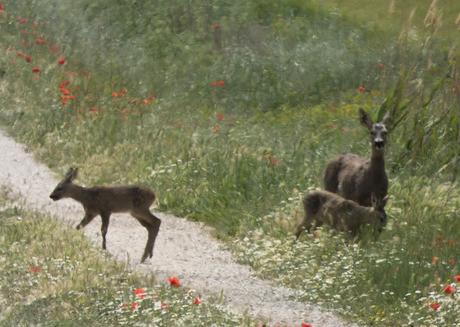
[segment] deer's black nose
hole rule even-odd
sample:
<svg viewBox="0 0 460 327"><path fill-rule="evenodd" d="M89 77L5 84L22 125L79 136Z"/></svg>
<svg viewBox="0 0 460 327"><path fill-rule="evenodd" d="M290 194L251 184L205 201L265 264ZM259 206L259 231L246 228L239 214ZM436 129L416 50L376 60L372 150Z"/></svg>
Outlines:
<svg viewBox="0 0 460 327"><path fill-rule="evenodd" d="M377 149L383 149L385 144L383 140L376 140L375 139L374 144Z"/></svg>

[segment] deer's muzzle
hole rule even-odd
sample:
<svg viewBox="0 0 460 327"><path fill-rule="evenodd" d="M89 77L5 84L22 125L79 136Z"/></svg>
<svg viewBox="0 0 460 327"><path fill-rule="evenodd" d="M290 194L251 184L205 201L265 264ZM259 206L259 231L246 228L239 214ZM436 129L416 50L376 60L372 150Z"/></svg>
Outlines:
<svg viewBox="0 0 460 327"><path fill-rule="evenodd" d="M55 201L59 200L59 196L55 195L56 194L51 194L50 197L53 201Z"/></svg>
<svg viewBox="0 0 460 327"><path fill-rule="evenodd" d="M384 148L385 144L386 143L382 140L375 140L374 143L375 148L379 150L382 150Z"/></svg>

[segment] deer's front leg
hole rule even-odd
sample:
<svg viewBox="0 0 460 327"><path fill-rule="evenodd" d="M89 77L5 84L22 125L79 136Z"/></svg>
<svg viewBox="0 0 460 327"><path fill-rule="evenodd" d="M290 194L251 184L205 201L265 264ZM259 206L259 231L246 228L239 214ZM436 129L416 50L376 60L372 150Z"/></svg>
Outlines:
<svg viewBox="0 0 460 327"><path fill-rule="evenodd" d="M96 215L96 214L88 212L86 212L84 217L81 222L77 225L76 229L78 230L86 226Z"/></svg>

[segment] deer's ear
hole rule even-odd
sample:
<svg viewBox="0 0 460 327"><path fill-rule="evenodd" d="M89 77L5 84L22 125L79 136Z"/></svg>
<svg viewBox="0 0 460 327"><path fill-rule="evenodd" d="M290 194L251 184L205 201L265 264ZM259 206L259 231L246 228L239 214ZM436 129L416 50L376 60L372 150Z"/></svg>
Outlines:
<svg viewBox="0 0 460 327"><path fill-rule="evenodd" d="M70 181L73 181L78 175L78 168L73 168L73 171L72 172Z"/></svg>
<svg viewBox="0 0 460 327"><path fill-rule="evenodd" d="M369 130L372 129L373 122L371 118L368 113L361 108L359 108L359 119L361 124L369 129Z"/></svg>
<svg viewBox="0 0 460 327"><path fill-rule="evenodd" d="M69 168L69 169L66 174L64 179L65 179L66 182L71 182L77 177L78 173L78 168Z"/></svg>
<svg viewBox="0 0 460 327"><path fill-rule="evenodd" d="M383 124L388 128L386 129L390 129L391 121L391 116L389 111L387 111L384 116L382 120L382 124Z"/></svg>
<svg viewBox="0 0 460 327"><path fill-rule="evenodd" d="M389 195L386 195L382 200L382 207L385 207L389 199Z"/></svg>

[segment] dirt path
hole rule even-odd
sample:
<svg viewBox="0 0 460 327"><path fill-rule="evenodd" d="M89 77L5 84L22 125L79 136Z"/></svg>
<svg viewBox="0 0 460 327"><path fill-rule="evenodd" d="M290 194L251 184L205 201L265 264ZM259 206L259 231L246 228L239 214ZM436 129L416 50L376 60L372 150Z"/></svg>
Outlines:
<svg viewBox="0 0 460 327"><path fill-rule="evenodd" d="M133 269L143 272L153 272L160 281L171 275L179 276L184 284L206 294L218 294L222 291L229 308L238 312L247 312L255 316L268 317L272 323L281 322L291 325L300 325L301 321L311 322L315 327L327 327L356 326L345 322L332 313L321 311L315 306L290 300L296 292L290 289L273 285L254 276L249 267L235 263L229 251L225 250L221 243L212 238L203 225L165 214L159 213L162 223L152 259L144 264L139 263L146 240L146 230L128 215L113 215L111 221L107 237L107 247L111 254L119 260L128 261ZM37 162L22 146L0 130L0 185L9 187L21 200L25 207L48 213L75 226L83 216L82 207L71 200L53 202L47 197L58 181L47 167ZM100 227L100 219L98 217L85 228L84 232L97 246L101 246Z"/></svg>

